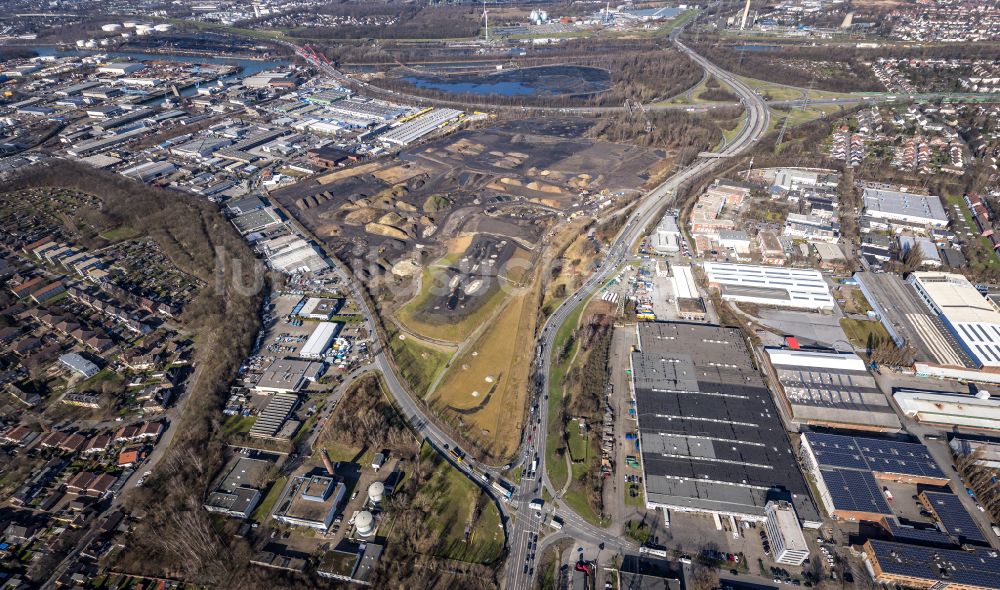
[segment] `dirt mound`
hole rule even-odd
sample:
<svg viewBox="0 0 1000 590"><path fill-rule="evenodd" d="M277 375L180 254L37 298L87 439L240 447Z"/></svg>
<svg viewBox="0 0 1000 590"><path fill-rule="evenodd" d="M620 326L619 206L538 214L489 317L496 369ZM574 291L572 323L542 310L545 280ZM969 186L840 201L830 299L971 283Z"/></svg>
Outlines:
<svg viewBox="0 0 1000 590"><path fill-rule="evenodd" d="M394 212L390 212L383 215L378 221L379 224L393 226L397 226L402 225L406 221L404 217Z"/></svg>
<svg viewBox="0 0 1000 590"><path fill-rule="evenodd" d="M445 197L440 195L432 195L426 199L423 205L423 210L428 213L434 213L449 208L451 205L451 201Z"/></svg>
<svg viewBox="0 0 1000 590"><path fill-rule="evenodd" d="M546 193L553 194L561 194L562 190L558 187L548 184L544 183L540 183L536 181L532 181L526 185L526 188Z"/></svg>
<svg viewBox="0 0 1000 590"><path fill-rule="evenodd" d="M369 208L364 208L353 211L345 216L344 221L345 223L353 225L360 225L367 224L374 221L379 217L380 213L379 211Z"/></svg>
<svg viewBox="0 0 1000 590"><path fill-rule="evenodd" d="M404 241L409 239L409 236L402 230L396 227L391 226L378 223L369 223L365 225L365 231L371 234L384 236Z"/></svg>

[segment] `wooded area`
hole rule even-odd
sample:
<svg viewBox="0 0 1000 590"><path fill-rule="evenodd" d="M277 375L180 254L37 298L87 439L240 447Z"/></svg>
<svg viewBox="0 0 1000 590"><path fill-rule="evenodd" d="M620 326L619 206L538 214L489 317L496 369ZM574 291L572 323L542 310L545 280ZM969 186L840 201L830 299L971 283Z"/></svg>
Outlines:
<svg viewBox="0 0 1000 590"><path fill-rule="evenodd" d="M130 490L126 505L143 515L124 550L116 555L116 569L173 577L220 588L235 588L269 579L270 573L246 568L250 547L241 539L218 533L201 503L205 490L229 452L220 437L220 410L239 365L251 348L259 326L259 313L263 292L242 287L266 284L267 279L246 243L210 203L152 187L69 161L53 161L30 168L4 184L8 190L37 187L71 188L101 197L103 208L82 213L99 220L107 227L128 226L138 234L152 237L176 267L208 283L185 310L180 321L196 335L195 374L191 379L183 412L170 448L145 487Z"/></svg>

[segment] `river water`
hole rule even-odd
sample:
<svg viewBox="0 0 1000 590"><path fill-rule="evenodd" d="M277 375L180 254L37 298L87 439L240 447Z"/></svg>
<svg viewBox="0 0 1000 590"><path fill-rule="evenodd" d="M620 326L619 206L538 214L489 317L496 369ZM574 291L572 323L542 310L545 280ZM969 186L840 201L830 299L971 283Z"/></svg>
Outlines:
<svg viewBox="0 0 1000 590"><path fill-rule="evenodd" d="M212 57L169 54L165 53L123 52L92 50L78 50L60 51L56 46L41 46L30 48L42 56L72 57L81 56L105 55L112 59L128 59L134 61L141 61L154 60L208 64L235 65L240 67L239 74L230 78L241 78L281 66L288 66L291 62L284 60L259 60L222 57Z"/></svg>

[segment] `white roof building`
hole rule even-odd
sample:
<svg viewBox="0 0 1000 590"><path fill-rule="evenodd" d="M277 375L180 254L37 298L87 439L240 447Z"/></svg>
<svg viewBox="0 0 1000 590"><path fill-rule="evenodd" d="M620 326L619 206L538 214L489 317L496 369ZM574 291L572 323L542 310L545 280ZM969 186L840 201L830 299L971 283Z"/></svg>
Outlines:
<svg viewBox="0 0 1000 590"><path fill-rule="evenodd" d="M897 390L893 395L901 411L907 416L920 422L951 427L955 426L981 430L1000 430L1000 399L992 398L989 393L981 391L978 395L962 394L958 393L909 390Z"/></svg>
<svg viewBox="0 0 1000 590"><path fill-rule="evenodd" d="M1000 368L1000 308L991 300L983 296L967 278L958 274L939 272L913 272L907 280L914 288L919 298L939 317L961 346L980 367Z"/></svg>
<svg viewBox="0 0 1000 590"><path fill-rule="evenodd" d="M766 517L765 530L774 550L775 561L779 563L800 566L810 553L800 524L794 508L791 503L783 501L769 501L765 507Z"/></svg>
<svg viewBox="0 0 1000 590"><path fill-rule="evenodd" d="M318 359L322 357L328 349L339 331L341 324L337 322L318 322L317 326L309 337L298 355L304 358Z"/></svg>
<svg viewBox="0 0 1000 590"><path fill-rule="evenodd" d="M940 197L921 195L897 191L892 191L870 188L866 188L863 195L865 214L873 218L883 220L891 225L895 223L937 227L946 227L948 223L948 217Z"/></svg>
<svg viewBox="0 0 1000 590"><path fill-rule="evenodd" d="M835 302L821 273L815 270L712 262L705 262L704 267L709 284L719 289L723 299L765 305L813 310L833 310Z"/></svg>
<svg viewBox="0 0 1000 590"><path fill-rule="evenodd" d="M676 222L676 216L667 213L661 220L653 235L653 249L658 253L664 254L671 253L675 253L680 250L679 243L680 231Z"/></svg>

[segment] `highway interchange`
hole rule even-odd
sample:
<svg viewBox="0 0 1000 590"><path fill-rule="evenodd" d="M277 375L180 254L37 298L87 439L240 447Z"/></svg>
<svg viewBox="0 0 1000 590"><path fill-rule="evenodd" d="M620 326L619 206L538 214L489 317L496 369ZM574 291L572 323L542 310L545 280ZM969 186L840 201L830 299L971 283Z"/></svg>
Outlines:
<svg viewBox="0 0 1000 590"><path fill-rule="evenodd" d="M526 466L537 456L537 469L522 468L522 475L531 472L530 477L524 477L510 500L505 502L487 482L500 480L504 468L484 464L467 455L458 460L450 451L457 448L457 443L446 430L437 425L423 404L409 394L389 356L386 343L380 341L373 351L373 366L382 374L384 384L405 417L420 436L493 498L501 513L508 552L502 586L508 590L533 588L536 562L546 547L564 538L603 548L611 554L638 551L635 544L621 538L619 531L603 529L586 521L565 504L548 478L545 466L546 437L540 433L529 442L527 434L547 416L547 395L553 343L556 333L577 306L591 297L630 256L630 247L665 208L672 204L678 188L720 166L725 158L741 154L765 134L769 125L770 113L764 99L736 76L714 65L684 45L674 35L673 42L707 72L731 87L738 96L745 110L743 128L713 157L700 158L676 173L641 198L623 229L606 249L607 254L594 274L550 315L539 333L540 354L536 368L540 376L529 404L537 403L537 408L527 419L517 462ZM373 307L351 274L339 266L335 270L358 305L370 333L379 334ZM336 80L357 83L328 64L315 59L297 47L296 52ZM540 529L557 516L564 526L542 538ZM542 488L554 499L539 510L531 507L532 501L542 498Z"/></svg>

